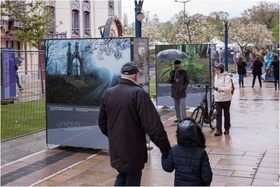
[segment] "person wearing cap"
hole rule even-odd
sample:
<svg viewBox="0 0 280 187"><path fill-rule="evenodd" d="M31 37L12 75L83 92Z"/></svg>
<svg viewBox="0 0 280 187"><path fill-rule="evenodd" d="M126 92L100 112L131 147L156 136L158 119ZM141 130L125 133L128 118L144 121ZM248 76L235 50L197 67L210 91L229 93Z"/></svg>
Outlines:
<svg viewBox="0 0 280 187"><path fill-rule="evenodd" d="M109 89L102 99L98 122L101 130L104 135L108 137L111 166L118 171L118 174L115 181L115 186L140 186L142 173L142 170L148 158L146 140L146 134L150 137L151 141L160 149L163 157L167 157L169 151L171 147L165 130L158 113L148 93L137 83L139 70L136 64L132 62L128 62L123 65L121 69L121 77L117 85Z"/></svg>
<svg viewBox="0 0 280 187"><path fill-rule="evenodd" d="M172 84L171 89L171 97L173 98L175 107L176 114L176 118L178 118L173 122L179 122L185 119L186 117L186 106L185 102L186 94L186 90L188 86L189 82L189 77L188 79L187 71L181 68L181 61L179 60L175 60L174 63L174 70L171 71L169 81Z"/></svg>
<svg viewBox="0 0 280 187"><path fill-rule="evenodd" d="M215 65L214 64L215 69L214 86L216 88L214 92L214 97L216 105L216 113L217 111L216 118L216 131L214 135L217 136L221 136L222 134L222 113L224 113L224 130L225 128L224 134L229 134L230 126L231 128L230 119L230 108L232 97L232 92L231 94L232 88L231 78L226 71L225 73L224 70L224 65L223 63L219 63Z"/></svg>

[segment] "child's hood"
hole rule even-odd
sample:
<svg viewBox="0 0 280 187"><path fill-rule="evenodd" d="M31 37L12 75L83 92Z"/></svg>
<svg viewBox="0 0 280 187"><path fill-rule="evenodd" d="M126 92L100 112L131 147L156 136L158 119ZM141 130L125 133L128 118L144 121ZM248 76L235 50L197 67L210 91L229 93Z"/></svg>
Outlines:
<svg viewBox="0 0 280 187"><path fill-rule="evenodd" d="M205 137L202 131L200 126L191 118L188 118L186 119L180 123L179 124L177 130L177 139L178 145L187 146L194 146L201 147L205 148Z"/></svg>

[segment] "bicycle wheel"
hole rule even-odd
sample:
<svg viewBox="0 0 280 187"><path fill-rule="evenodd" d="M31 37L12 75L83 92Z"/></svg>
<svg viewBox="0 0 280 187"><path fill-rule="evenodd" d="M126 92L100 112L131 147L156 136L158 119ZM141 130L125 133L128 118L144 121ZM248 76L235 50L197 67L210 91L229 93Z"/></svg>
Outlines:
<svg viewBox="0 0 280 187"><path fill-rule="evenodd" d="M202 127L203 126L204 116L204 108L202 106L198 106L193 112L191 116L197 123L198 124Z"/></svg>
<svg viewBox="0 0 280 187"><path fill-rule="evenodd" d="M217 115L216 111L216 107L214 105L213 108L211 108L209 115L211 119L209 125L212 130L214 130L216 127L216 113Z"/></svg>

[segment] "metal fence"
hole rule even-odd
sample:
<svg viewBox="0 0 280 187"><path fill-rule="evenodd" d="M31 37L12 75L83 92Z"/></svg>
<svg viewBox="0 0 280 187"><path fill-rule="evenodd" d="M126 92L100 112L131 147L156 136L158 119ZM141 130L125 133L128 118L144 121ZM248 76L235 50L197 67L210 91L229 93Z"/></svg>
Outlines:
<svg viewBox="0 0 280 187"><path fill-rule="evenodd" d="M5 51L3 48L1 51L1 75L3 74L3 56L7 53L15 53L15 63L19 66L17 71L19 84L15 84L16 88L16 92L14 97L8 98L3 98L1 95L1 141L9 140L9 139L21 136L45 129L46 128L45 95L45 74L44 55L43 51ZM3 96L4 83L6 78L5 76L1 76L1 91Z"/></svg>

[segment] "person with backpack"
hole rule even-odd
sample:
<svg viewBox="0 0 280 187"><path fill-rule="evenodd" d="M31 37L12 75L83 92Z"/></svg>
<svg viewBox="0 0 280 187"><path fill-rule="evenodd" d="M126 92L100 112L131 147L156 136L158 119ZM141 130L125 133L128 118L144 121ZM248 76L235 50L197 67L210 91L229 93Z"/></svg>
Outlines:
<svg viewBox="0 0 280 187"><path fill-rule="evenodd" d="M221 136L222 134L222 114L224 114L224 130L225 128L224 134L229 134L231 125L230 120L230 108L232 97L232 88L233 90L231 78L226 71L225 73L224 70L224 66L223 62L218 64L214 65L215 69L214 86L216 88L214 92L214 99L215 99L217 115L216 116L216 131L214 135L217 136Z"/></svg>
<svg viewBox="0 0 280 187"><path fill-rule="evenodd" d="M177 145L172 146L167 157L162 157L162 168L167 172L173 172L175 169L174 186L210 186L212 179L213 175L208 156L207 152L205 150L205 137L200 126L196 122L193 118L187 118L179 123L177 129L176 136L177 134Z"/></svg>

